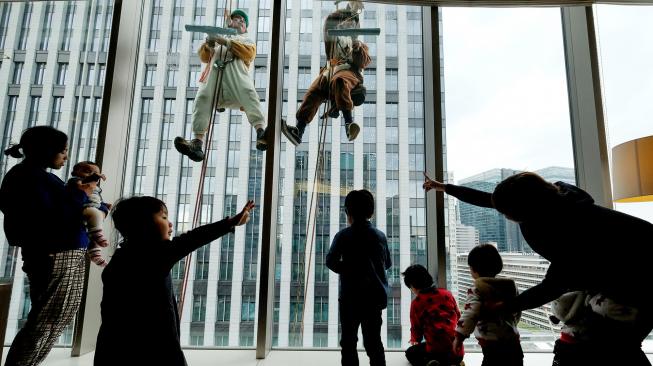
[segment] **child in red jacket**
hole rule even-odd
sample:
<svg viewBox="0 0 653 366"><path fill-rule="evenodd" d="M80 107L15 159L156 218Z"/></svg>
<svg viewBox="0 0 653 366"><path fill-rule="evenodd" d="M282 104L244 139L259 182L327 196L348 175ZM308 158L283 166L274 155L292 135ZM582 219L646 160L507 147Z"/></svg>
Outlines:
<svg viewBox="0 0 653 366"><path fill-rule="evenodd" d="M410 341L411 345L406 351L406 357L413 366L456 365L461 365L464 353L462 346L453 353L453 342L455 338L455 329L460 316L460 312L454 297L449 290L434 287L433 278L425 267L416 264L410 266L403 272L404 282L415 295L410 307L411 337Z"/></svg>

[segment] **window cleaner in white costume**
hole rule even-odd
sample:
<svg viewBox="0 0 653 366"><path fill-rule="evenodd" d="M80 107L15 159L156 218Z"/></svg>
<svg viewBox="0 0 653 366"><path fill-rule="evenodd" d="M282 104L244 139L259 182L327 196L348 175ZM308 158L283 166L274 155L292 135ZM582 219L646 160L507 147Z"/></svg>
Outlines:
<svg viewBox="0 0 653 366"><path fill-rule="evenodd" d="M262 151L267 149L266 124L260 104L259 98L252 79L249 74L249 68L256 56L256 44L248 37L247 30L249 23L248 14L239 8L231 13L228 27L235 30L237 34L228 36L218 35L209 35L198 51L201 62L208 64L201 74L199 86L194 103L192 118L193 139L189 141L181 137L176 137L174 143L176 149L182 154L197 162L202 161L205 156L203 146L207 130L211 120L212 106L216 92L220 93L215 109L221 110L225 108L238 109L245 112L248 120L257 133L256 148Z"/></svg>

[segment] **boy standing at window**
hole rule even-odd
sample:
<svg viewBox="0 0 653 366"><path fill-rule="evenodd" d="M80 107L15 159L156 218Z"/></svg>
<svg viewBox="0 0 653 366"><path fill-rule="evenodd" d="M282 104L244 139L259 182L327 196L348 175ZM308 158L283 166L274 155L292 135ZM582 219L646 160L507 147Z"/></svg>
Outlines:
<svg viewBox="0 0 653 366"><path fill-rule="evenodd" d="M370 192L364 189L349 192L345 199L345 209L349 226L336 234L326 259L326 266L340 276L339 310L341 327L341 362L343 366L358 366L357 341L358 327L362 327L363 344L372 366L385 366L384 348L381 339L382 310L387 307L388 285L386 271L392 266L385 234L373 227L369 220L374 212L374 198Z"/></svg>
<svg viewBox="0 0 653 366"><path fill-rule="evenodd" d="M416 295L411 304L410 310L411 332L410 346L406 351L406 358L414 366L460 365L463 359L464 351L463 347L453 350L456 326L461 314L455 299L451 292L445 289L435 287L433 278L425 267L417 264L410 266L402 273L405 285Z"/></svg>

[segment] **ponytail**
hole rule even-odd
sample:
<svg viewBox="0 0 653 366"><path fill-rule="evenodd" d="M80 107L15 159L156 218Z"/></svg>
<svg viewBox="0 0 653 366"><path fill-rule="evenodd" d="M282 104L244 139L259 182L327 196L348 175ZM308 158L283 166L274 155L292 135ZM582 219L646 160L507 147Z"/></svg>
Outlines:
<svg viewBox="0 0 653 366"><path fill-rule="evenodd" d="M47 165L55 156L66 148L68 138L66 134L50 126L35 126L25 130L21 136L19 144L16 144L5 150L5 154L17 158L25 157L32 161Z"/></svg>
<svg viewBox="0 0 653 366"><path fill-rule="evenodd" d="M20 151L22 147L21 144L12 144L9 148L4 151L4 154L10 156L14 158L21 158L25 156Z"/></svg>

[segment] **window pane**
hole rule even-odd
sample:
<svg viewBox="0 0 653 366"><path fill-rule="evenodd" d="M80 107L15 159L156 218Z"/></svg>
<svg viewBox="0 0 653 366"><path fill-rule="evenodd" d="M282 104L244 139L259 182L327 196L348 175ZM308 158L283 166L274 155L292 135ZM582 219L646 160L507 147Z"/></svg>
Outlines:
<svg viewBox="0 0 653 366"><path fill-rule="evenodd" d="M407 85L409 77L416 84L424 79L421 52L405 52L421 45L422 12L420 7L401 6L367 3L359 18L363 28L381 28L381 36L358 36L368 47L373 62L361 72L367 92L365 103L353 109L352 117L362 130L353 142L348 140L342 113L336 118L330 118L326 127L320 118L326 111L326 106L318 101L312 109L302 103L314 82L327 62L323 31L325 20L336 8L330 2L303 0L301 8L295 7L287 11L286 54L284 89L284 117L293 127L299 118L308 123L301 144L295 147L282 136L283 157L280 162L283 185L280 189L279 205L283 205L277 245L279 320L274 323L274 338L278 347L339 347L338 310L338 275L326 268L325 259L335 234L348 225L343 206L345 195L353 189L369 189L376 198L376 214L371 220L396 246L392 270L396 280L390 284L390 290L396 301L391 313L383 312L385 326L381 336L388 348L403 348L408 341L401 334L409 334L408 311L410 292L398 279L399 272L413 261L426 262L425 247L410 246L411 241L421 242L425 235L424 195L422 191L400 190L400 186L406 186L423 171L424 140L408 142L406 137L424 129L424 112L407 114L398 112L423 108L423 86ZM408 35L408 23L415 23L420 35ZM406 60L398 61L397 47L403 50L401 54ZM324 140L324 151L318 156L320 140ZM318 183L313 184L317 171ZM352 41L347 36L341 42ZM409 100L409 92L415 93Z"/></svg>
<svg viewBox="0 0 653 366"><path fill-rule="evenodd" d="M51 171L65 181L69 178L71 167L78 161L95 159L104 74L96 76L95 71L102 69L106 63L107 53L97 54L87 58L85 39L95 29L111 30L104 22L107 14L113 13L113 0L91 1L56 1L0 2L0 50L2 54L0 80L0 108L3 112L0 118L1 150L7 149L11 143L17 143L26 127L50 125L68 134L69 154L67 164L61 169ZM14 281L5 340L5 344L11 343L17 332L26 320L31 304L27 278L22 270L22 261L19 249L8 245L4 231L0 229L0 282ZM20 160L3 157L0 161L0 179ZM71 323L57 341L56 345L71 346L73 327ZM87 83L88 74L94 75ZM97 13L105 16L98 18Z"/></svg>
<svg viewBox="0 0 653 366"><path fill-rule="evenodd" d="M653 61L653 31L648 24L653 14L653 8L647 7L599 5L595 7L600 48L600 59L602 71L602 81L605 98L606 122L609 153L617 145L631 140L653 135L653 124L650 119L653 112L650 101L653 96L653 77L650 72ZM653 202L635 202L631 203L615 203L614 208L619 211L653 222ZM645 352L653 352L653 335L649 335L642 345Z"/></svg>
<svg viewBox="0 0 653 366"><path fill-rule="evenodd" d="M506 9L480 9L446 8L442 10L446 121L446 181L490 193L503 178L523 170L534 171L547 180L575 184L575 176L569 116L560 14L559 8ZM505 263L500 275L515 279L520 292L541 282L549 263L533 254L516 224L493 210L470 205L447 195L446 215L449 285L457 296L458 306L463 309L467 289L473 284L467 263L467 252L478 243L491 243L497 246ZM550 351L559 331L549 320L549 306L522 312L519 330L524 349L544 349ZM466 350L478 349L477 342L473 338L464 343ZM468 47L471 41L476 47Z"/></svg>
<svg viewBox="0 0 653 366"><path fill-rule="evenodd" d="M222 86L222 97L252 95L242 92L249 90L260 97L259 103L239 100L220 107L212 114L211 103L216 85L214 62L202 63L196 52L204 44L206 34L185 32L184 25L189 23L225 27L223 21L224 3L202 0L146 0L141 38L145 41L146 52L142 52L136 62L138 70L132 121L132 135L139 135L130 141L124 195L142 195L157 196L166 202L176 236L192 229L195 221L202 225L235 215L249 198L255 200L258 206L251 214L249 223L195 251L190 259L182 259L173 267L173 290L178 297L184 280L186 260L190 260L185 308L193 307L188 317L181 317L181 346L253 347L256 334L254 326L257 303L257 288L260 241L261 204L263 192L263 167L265 163L265 153L256 149L256 133L250 123L263 122L268 117L265 102L267 83L267 52L257 47L256 57L247 60L249 70L243 60L236 60L227 66ZM207 124L213 118L213 133L208 150L209 136L204 136L203 150L205 154L206 168L178 153L174 146L175 137L181 137L190 140L196 137L193 128L194 118ZM269 12L256 11L260 2L250 1L237 6L249 14L250 31L246 36L255 44L269 38ZM202 198L198 200L197 193L202 176L203 182ZM248 120L260 112L264 120ZM226 76L227 70L248 71ZM268 26L266 31L260 28L253 32L260 24ZM236 79L238 90L231 87ZM239 110L242 104L247 112Z"/></svg>

